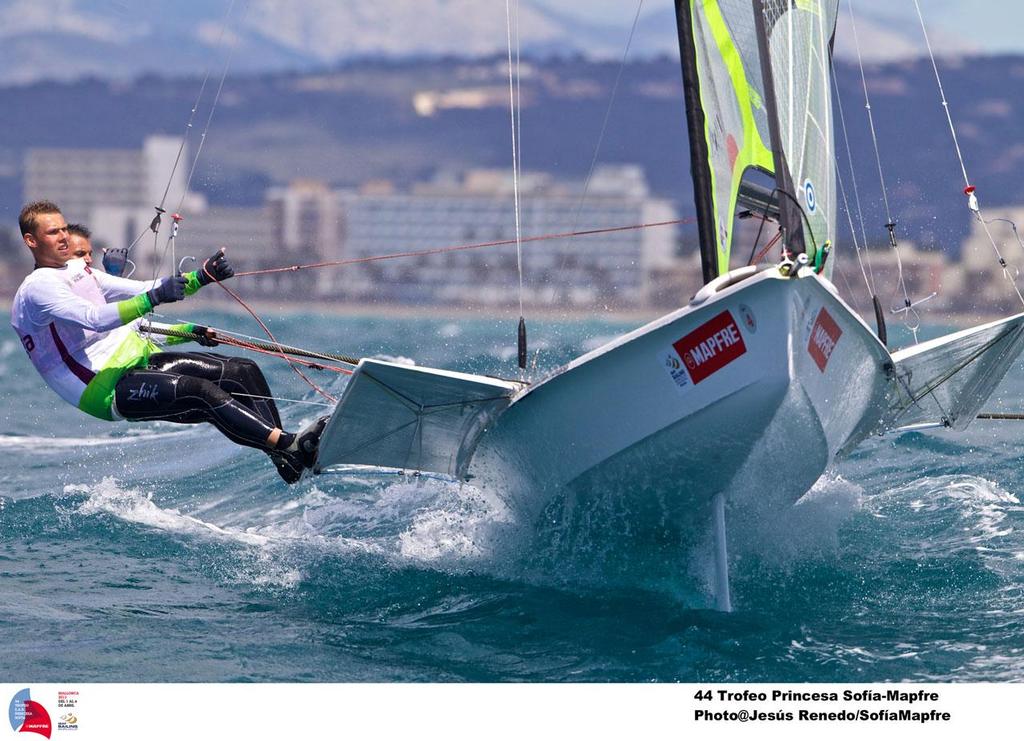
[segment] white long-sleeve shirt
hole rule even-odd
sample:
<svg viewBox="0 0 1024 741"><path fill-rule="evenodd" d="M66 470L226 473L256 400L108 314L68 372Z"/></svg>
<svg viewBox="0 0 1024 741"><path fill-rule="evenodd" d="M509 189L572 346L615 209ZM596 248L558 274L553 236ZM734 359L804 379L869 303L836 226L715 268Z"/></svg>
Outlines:
<svg viewBox="0 0 1024 741"><path fill-rule="evenodd" d="M113 403L114 386L127 371L144 364L158 346L138 333L139 318L153 308L145 294L154 284L110 275L90 268L80 259L70 260L63 268L37 268L25 278L15 295L12 306L11 321L34 366L49 386L65 400L94 416L109 420L117 418Z"/></svg>

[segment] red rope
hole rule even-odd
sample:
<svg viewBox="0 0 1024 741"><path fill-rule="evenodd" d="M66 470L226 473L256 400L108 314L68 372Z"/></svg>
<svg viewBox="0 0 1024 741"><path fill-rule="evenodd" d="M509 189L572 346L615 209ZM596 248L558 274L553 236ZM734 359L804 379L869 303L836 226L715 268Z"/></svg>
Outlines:
<svg viewBox="0 0 1024 741"><path fill-rule="evenodd" d="M443 247L334 261L329 261L310 264L240 272L234 273L237 277L295 271L306 269L340 266L409 257L422 256L442 253L516 244L515 238L514 239ZM557 239L563 239L673 225L694 223L696 219L691 217L681 219L628 226L616 227L534 236L521 239L519 243L526 243Z"/></svg>
<svg viewBox="0 0 1024 741"><path fill-rule="evenodd" d="M375 256L259 270L234 273L236 277L296 271L304 269L331 267L393 259L516 244L517 240L511 239L466 245L459 245ZM295 373L315 391L333 403L338 401L312 381L297 367L296 362L309 367L326 369L351 375L352 370L302 360L289 356L283 351L276 352L260 349L238 340L218 337L218 342L281 358L287 362ZM556 239L563 239L673 225L693 223L697 219L690 217L681 219L627 226L605 228L535 236L518 240L520 244ZM202 269L205 275L224 290L252 316L273 343L280 345L270 330L251 307L238 295L211 274L203 263Z"/></svg>
<svg viewBox="0 0 1024 741"><path fill-rule="evenodd" d="M270 330L255 312L244 300L211 274L204 263L202 267L203 271L211 281L216 283L224 290L251 315L267 335L273 343L280 345ZM332 403L337 403L337 399L325 391L307 377L295 364L298 360L288 356L283 350L277 353L265 350L266 354L274 355L285 360L296 374L315 391Z"/></svg>
<svg viewBox="0 0 1024 741"><path fill-rule="evenodd" d="M223 344L254 352L260 353L280 358L283 354L279 351L272 351L256 346L251 343L218 333L216 336L216 340L219 344ZM292 361L316 370L326 370L349 375L353 373L352 369L294 357L288 354L288 358Z"/></svg>
<svg viewBox="0 0 1024 741"><path fill-rule="evenodd" d="M780 230L756 255L748 264L751 265L757 265L777 243L781 239L782 233Z"/></svg>

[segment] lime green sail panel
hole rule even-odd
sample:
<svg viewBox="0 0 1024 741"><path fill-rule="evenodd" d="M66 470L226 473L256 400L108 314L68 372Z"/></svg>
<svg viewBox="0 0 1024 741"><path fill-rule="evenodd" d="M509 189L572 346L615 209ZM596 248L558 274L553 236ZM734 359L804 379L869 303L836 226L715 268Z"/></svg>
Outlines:
<svg viewBox="0 0 1024 741"><path fill-rule="evenodd" d="M838 11L838 0L763 0L764 24L778 125L778 142L793 194L802 211L798 218L799 224L789 224L790 231L802 231L802 248L812 260L820 260L824 244L834 245L837 222L836 182L831 91L831 50ZM835 252L825 264L824 274L830 278ZM789 244L798 250L800 245Z"/></svg>
<svg viewBox="0 0 1024 741"><path fill-rule="evenodd" d="M718 275L728 270L733 237L734 218L741 179L748 168L757 168L769 174L774 172L773 156L766 144L770 139L752 0L691 0L689 30L692 36L704 123L710 193L695 195L709 198L714 226Z"/></svg>

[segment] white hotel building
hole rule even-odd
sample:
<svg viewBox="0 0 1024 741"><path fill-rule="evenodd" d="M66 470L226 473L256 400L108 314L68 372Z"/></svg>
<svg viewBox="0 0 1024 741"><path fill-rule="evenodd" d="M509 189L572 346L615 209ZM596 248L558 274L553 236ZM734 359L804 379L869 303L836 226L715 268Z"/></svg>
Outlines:
<svg viewBox="0 0 1024 741"><path fill-rule="evenodd" d="M201 257L225 245L240 271L377 256L515 239L515 202L510 172L483 170L436 178L401 192L387 183L370 183L358 190L335 190L320 182L301 181L268 190L264 204L256 207L209 207L202 195L184 192L190 157L186 147L165 201L169 213L182 204L183 220L176 254ZM324 269L271 274L252 279L262 295L288 300L314 296L327 300L498 307L518 304L520 293L515 244L375 261ZM138 150L34 149L26 157L24 200L45 198L59 203L70 221L80 221L92 228L96 242L109 246L126 246L146 229L163 197L180 142L178 138L153 136ZM665 226L529 242L522 245L523 300L531 306L632 308L648 305L652 298L652 277L677 268L678 227ZM677 214L670 202L650 196L642 170L634 165L597 167L583 199L583 183L557 181L549 174L525 173L520 182L520 231L524 237L618 228L674 220ZM133 255L144 277L153 273L154 238L146 233ZM162 255L171 226L167 213L155 255Z"/></svg>

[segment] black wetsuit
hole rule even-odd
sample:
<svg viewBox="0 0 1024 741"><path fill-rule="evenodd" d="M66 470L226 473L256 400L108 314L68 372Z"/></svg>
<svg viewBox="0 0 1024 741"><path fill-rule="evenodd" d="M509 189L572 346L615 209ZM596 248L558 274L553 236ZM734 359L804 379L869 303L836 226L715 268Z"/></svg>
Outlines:
<svg viewBox="0 0 1024 741"><path fill-rule="evenodd" d="M115 386L115 404L117 412L126 419L136 421L167 421L185 424L211 423L227 437L238 444L269 451L268 437L274 428L281 428L281 420L265 377L256 363L247 359L202 352L162 352L150 356L147 365L127 372Z"/></svg>

